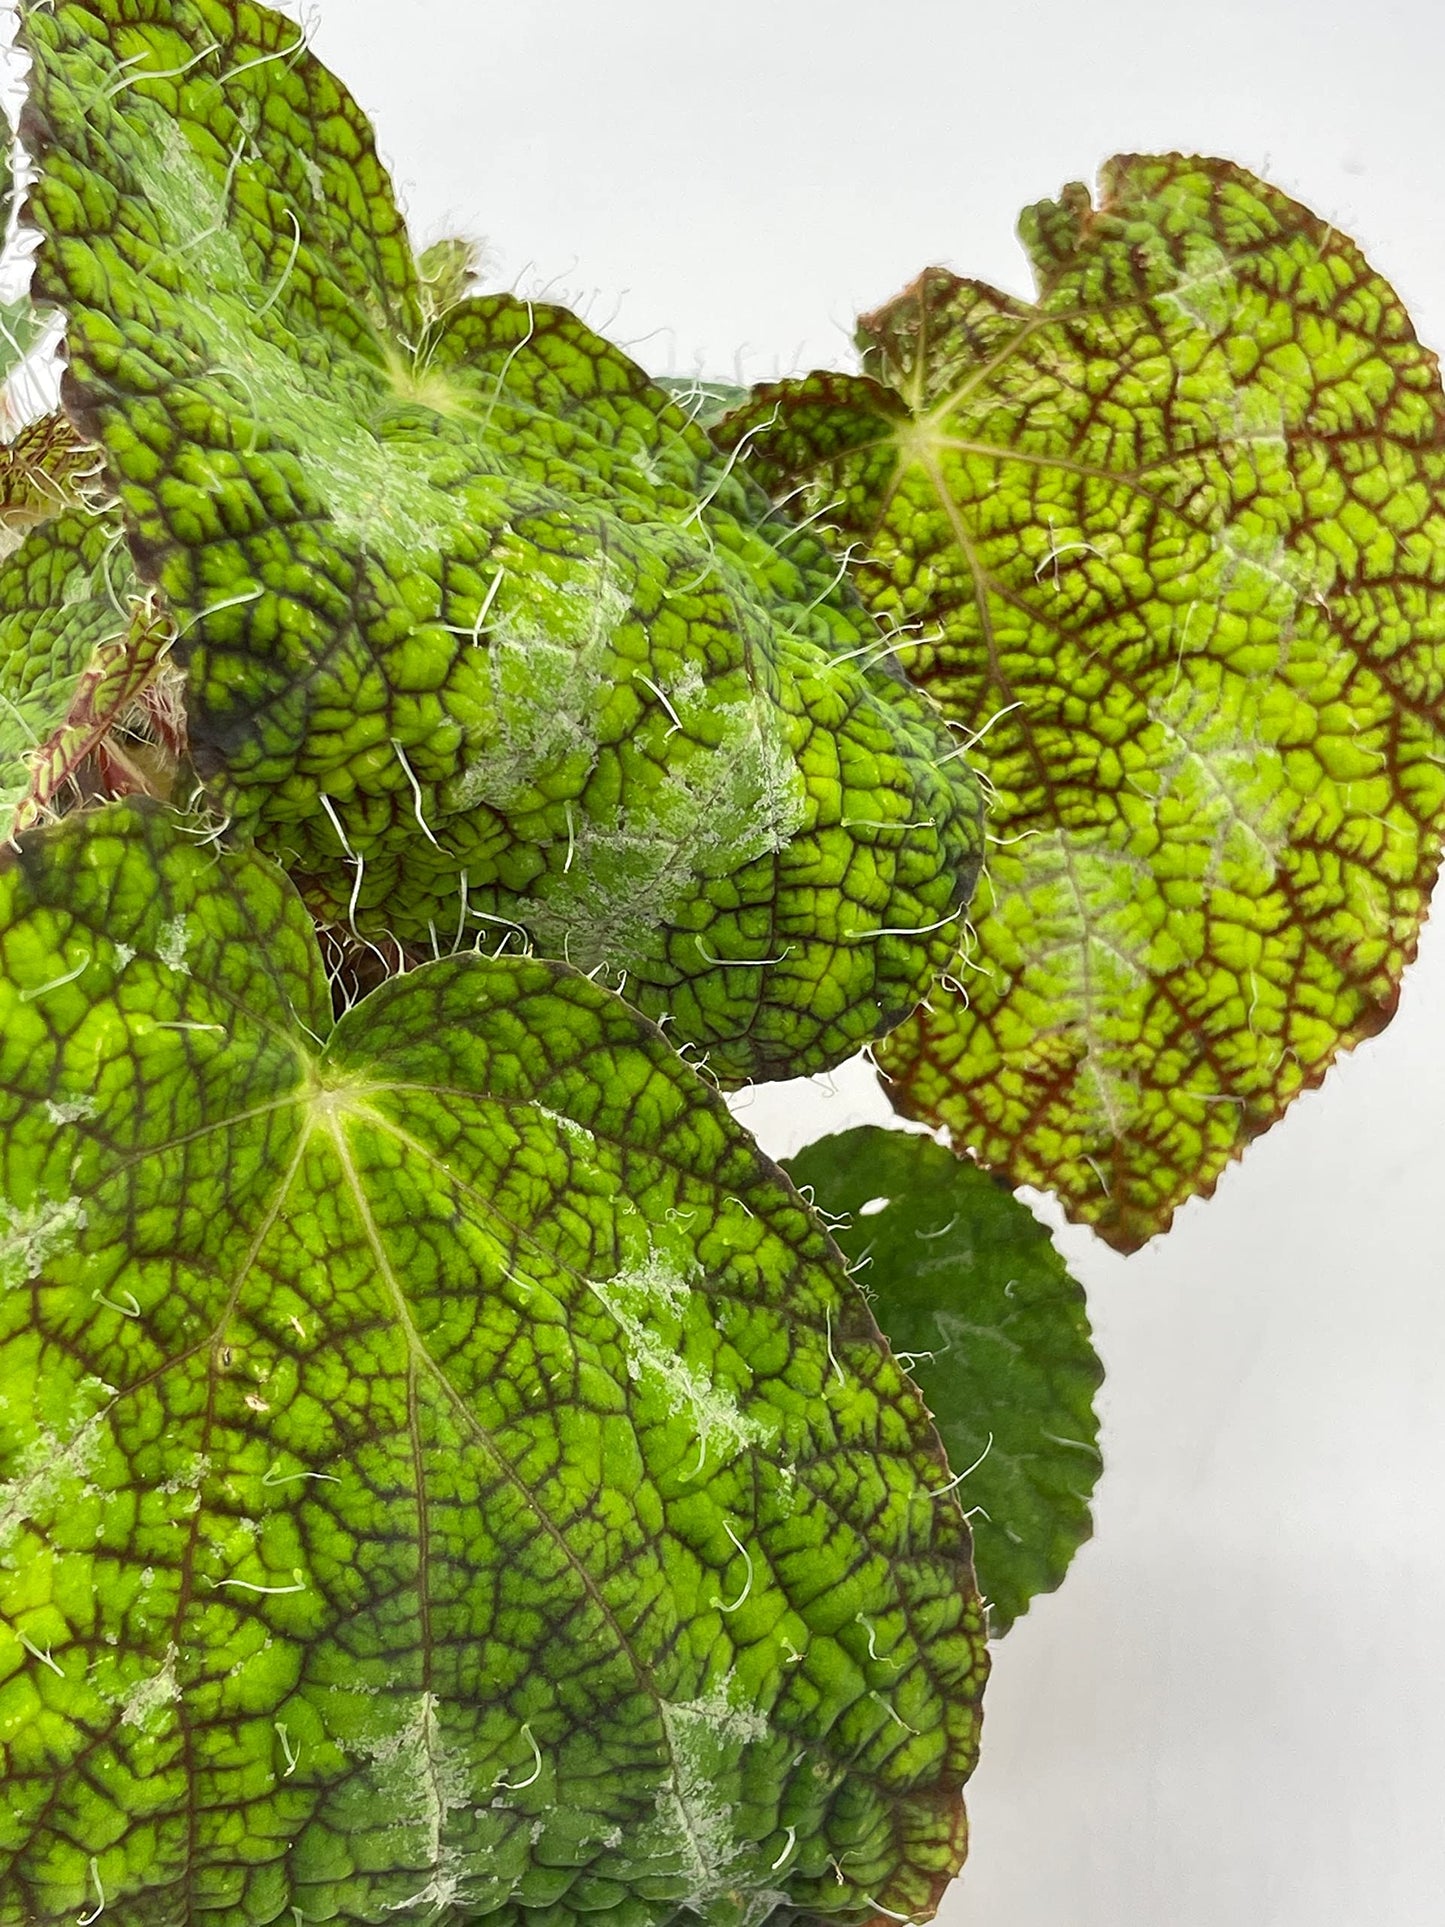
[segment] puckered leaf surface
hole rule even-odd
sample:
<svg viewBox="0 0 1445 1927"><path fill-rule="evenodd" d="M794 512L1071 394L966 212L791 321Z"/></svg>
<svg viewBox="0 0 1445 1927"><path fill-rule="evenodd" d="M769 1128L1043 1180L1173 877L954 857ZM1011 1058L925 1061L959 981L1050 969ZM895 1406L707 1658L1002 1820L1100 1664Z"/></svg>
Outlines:
<svg viewBox="0 0 1445 1927"><path fill-rule="evenodd" d="M1090 1499L1101 1468L1093 1399L1104 1377L1092 1344L1082 1288L1067 1271L1046 1230L1019 1199L973 1164L923 1136L866 1126L817 1141L788 1162L792 1179L813 1193L836 1239L856 1270L880 1326L922 1390L943 1439L972 1528L978 1585L989 1606L989 1633L1000 1637L1037 1594L1059 1586L1079 1545L1091 1534Z"/></svg>
<svg viewBox="0 0 1445 1927"><path fill-rule="evenodd" d="M17 806L26 814L48 802L155 669L165 630L135 594L135 582L116 521L73 507L34 528L0 565L0 835L8 834Z"/></svg>
<svg viewBox="0 0 1445 1927"><path fill-rule="evenodd" d="M635 365L563 311L503 297L456 299L462 280L419 276L365 119L283 16L243 3L59 0L25 27L36 65L22 134L39 170L29 214L44 235L35 285L68 312L66 406L107 451L140 565L172 605L189 671L190 743L220 807L280 858L322 917L437 952L510 919L549 953L628 972L628 996L703 1048L724 1082L836 1063L908 1013L951 951L982 848L975 789L929 705L874 663L874 627L811 537L770 521L766 501Z"/></svg>
<svg viewBox="0 0 1445 1927"><path fill-rule="evenodd" d="M0 1923L60 1927L103 1902L110 1927L248 1927L283 1920L492 1919L754 1922L776 1906L818 1916L926 1913L963 1854L960 1784L972 1764L985 1659L966 1528L932 1426L814 1218L659 1033L610 993L562 965L458 955L391 981L332 1027L327 982L304 906L259 855L216 855L151 805L119 804L28 835L0 871L0 1455L0 1776Z"/></svg>
<svg viewBox="0 0 1445 1927"><path fill-rule="evenodd" d="M1097 210L1079 186L1025 214L1021 230L1039 281L1033 305L935 269L860 327L862 378L823 374L762 389L728 429L779 491L802 485L809 508L830 504L838 542L860 545L855 579L876 613L919 629L905 666L979 742L975 758L993 786L992 846L960 992L942 989L881 1056L900 1109L948 1128L988 1164L1059 1193L1069 1211L1127 1250L1156 1232L1345 1048L1388 1021L1436 869L1445 789L1445 411L1434 357L1420 348L1398 300L1345 236L1235 166L1175 157L1111 162Z"/></svg>
<svg viewBox="0 0 1445 1927"><path fill-rule="evenodd" d="M8 441L0 442L0 558L12 552L30 529L70 509L98 515L101 511L90 504L89 489L100 463L97 451L83 441L64 414L50 413L24 423Z"/></svg>

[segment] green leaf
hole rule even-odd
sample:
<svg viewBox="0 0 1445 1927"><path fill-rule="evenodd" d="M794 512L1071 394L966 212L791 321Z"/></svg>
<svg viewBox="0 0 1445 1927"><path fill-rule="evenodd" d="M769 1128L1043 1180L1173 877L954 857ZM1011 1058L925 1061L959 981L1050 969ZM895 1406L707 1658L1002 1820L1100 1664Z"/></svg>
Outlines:
<svg viewBox="0 0 1445 1927"><path fill-rule="evenodd" d="M971 734L993 796L988 872L962 965L880 1057L900 1109L937 1124L1011 1179L1049 1188L1121 1250L1155 1234L1345 1049L1389 1021L1436 870L1445 804L1445 408L1437 371L1394 294L1339 231L1233 165L1174 157L1112 161L1097 210L1080 186L1026 214L1021 228L1040 286L1031 305L936 269L860 326L864 373L768 386L727 428L779 493L801 486L803 507L830 510L837 546L858 545L854 578L875 613L914 632L900 651L909 673Z"/></svg>
<svg viewBox="0 0 1445 1927"><path fill-rule="evenodd" d="M712 381L696 377L658 377L657 386L670 396L690 419L709 428L748 400L749 390L734 384Z"/></svg>
<svg viewBox="0 0 1445 1927"><path fill-rule="evenodd" d="M463 238L450 236L433 244L417 258L417 271L423 308L429 320L438 319L466 297L476 280L482 263L483 251L479 243Z"/></svg>
<svg viewBox="0 0 1445 1927"><path fill-rule="evenodd" d="M53 804L64 785L154 673L165 641L165 626L137 591L117 520L69 508L33 529L0 565L0 824L6 834L17 809L23 823Z"/></svg>
<svg viewBox="0 0 1445 1927"><path fill-rule="evenodd" d="M637 1927L689 1918L739 1927L780 1906L816 1916L926 1913L963 1856L960 1786L973 1761L986 1654L964 1523L927 1416L811 1214L664 1038L611 993L560 964L458 955L390 981L333 1025L326 976L306 910L265 859L204 849L155 806L120 804L27 836L0 870L0 1141L5 1145L0 1264L0 1759L8 1811L0 1837L0 1923L65 1927L103 1900L108 1927L308 1920L608 1918Z"/></svg>
<svg viewBox="0 0 1445 1927"><path fill-rule="evenodd" d="M48 331L48 319L37 312L28 297L21 297L9 302L0 302L0 430L13 431L19 410L10 380L41 343Z"/></svg>
<svg viewBox="0 0 1445 1927"><path fill-rule="evenodd" d="M1037 1595L1059 1586L1077 1549L1091 1534L1090 1498L1102 1467L1093 1401L1104 1374L1092 1346L1083 1290L1068 1273L1045 1228L1019 1199L973 1164L920 1135L865 1126L813 1143L788 1162L792 1181L811 1192L861 1283L882 1328L932 1410L972 1526L978 1587L988 1602L990 1635L999 1638Z"/></svg>
<svg viewBox="0 0 1445 1927"><path fill-rule="evenodd" d="M38 169L30 213L43 234L35 285L69 314L67 407L107 452L143 576L158 583L174 613L188 670L189 741L218 808L283 862L320 918L430 954L518 925L547 952L626 975L628 997L707 1053L720 1080L793 1074L839 1061L906 1015L951 952L982 849L976 789L930 707L876 663L873 626L812 538L773 520L766 501L635 365L562 310L499 296L440 304L422 284L366 120L284 17L253 5L59 0L25 19L35 69L22 134Z"/></svg>
<svg viewBox="0 0 1445 1927"><path fill-rule="evenodd" d="M0 558L16 549L27 531L69 510L93 516L102 513L89 494L99 467L97 451L83 441L65 416L54 412L27 423L0 445ZM0 395L0 426L4 417L4 398Z"/></svg>

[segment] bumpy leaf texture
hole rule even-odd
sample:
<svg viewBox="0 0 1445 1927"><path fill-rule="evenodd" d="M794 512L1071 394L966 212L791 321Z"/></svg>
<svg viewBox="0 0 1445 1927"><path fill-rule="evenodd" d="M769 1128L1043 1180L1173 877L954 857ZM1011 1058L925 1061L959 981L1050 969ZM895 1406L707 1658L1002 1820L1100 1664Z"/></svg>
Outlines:
<svg viewBox="0 0 1445 1927"><path fill-rule="evenodd" d="M15 813L52 797L105 727L86 728L81 713L108 721L134 693L137 683L129 668L137 619L127 600L135 585L116 522L73 507L33 528L15 552L0 562L0 834L8 834ZM154 665L153 632L146 629L149 662L139 671L140 682Z"/></svg>
<svg viewBox="0 0 1445 1927"><path fill-rule="evenodd" d="M97 451L86 444L63 414L49 413L27 421L0 448L0 557L12 552L30 529L69 509L86 509L87 514L101 512L90 505L90 484L95 481L100 465Z"/></svg>
<svg viewBox="0 0 1445 1927"><path fill-rule="evenodd" d="M39 171L28 216L44 233L35 286L68 312L66 407L107 453L141 571L165 592L189 669L189 741L219 808L283 862L321 917L437 953L515 924L548 953L626 973L629 997L703 1050L722 1081L796 1073L839 1061L906 1015L951 953L982 850L976 791L932 707L882 666L875 627L811 536L772 519L766 500L635 365L563 311L503 297L458 300L458 264L430 262L423 285L366 120L281 14L212 0L60 0L25 21L35 66L22 135Z"/></svg>
<svg viewBox="0 0 1445 1927"><path fill-rule="evenodd" d="M762 389L726 430L779 492L798 487L860 554L854 578L874 611L917 632L901 654L911 675L972 733L993 795L988 873L958 976L881 1054L899 1108L949 1129L988 1164L1059 1194L1068 1210L1124 1250L1156 1233L1345 1048L1389 1021L1436 870L1445 797L1445 412L1435 358L1419 346L1399 301L1347 238L1277 191L1225 162L1169 158L1110 162L1097 209L1081 186L1027 212L1020 227L1040 289L1032 305L936 269L860 326L862 377L823 374Z"/></svg>
<svg viewBox="0 0 1445 1927"><path fill-rule="evenodd" d="M60 806L98 769L81 773L156 674L169 639L169 623L136 581L118 509L102 478L103 458L64 414L34 409L34 387L26 378L27 363L53 338L52 317L24 296L0 308L0 692L0 837ZM9 203L14 187L9 148L0 141L0 198ZM143 786L139 771L117 767L112 770L120 790Z"/></svg>
<svg viewBox="0 0 1445 1927"><path fill-rule="evenodd" d="M1068 1273L1046 1230L1022 1201L972 1163L921 1135L866 1126L817 1141L788 1162L793 1181L813 1196L870 1301L874 1316L924 1394L943 1439L972 1528L978 1586L988 1602L990 1636L1002 1636L1035 1596L1060 1585L1077 1550L1093 1531L1089 1500L1102 1467L1093 1401L1104 1372L1093 1349L1082 1287Z"/></svg>
<svg viewBox="0 0 1445 1927"><path fill-rule="evenodd" d="M927 1913L964 1852L960 1785L974 1758L985 1649L965 1526L933 1427L814 1216L650 1023L565 965L457 955L392 980L333 1026L326 977L305 907L268 861L199 848L169 812L126 802L27 835L0 868L0 1457L0 1775L0 1924L56 1927L103 1907L108 1927L250 1927L281 1920L487 1919L648 1923Z"/></svg>

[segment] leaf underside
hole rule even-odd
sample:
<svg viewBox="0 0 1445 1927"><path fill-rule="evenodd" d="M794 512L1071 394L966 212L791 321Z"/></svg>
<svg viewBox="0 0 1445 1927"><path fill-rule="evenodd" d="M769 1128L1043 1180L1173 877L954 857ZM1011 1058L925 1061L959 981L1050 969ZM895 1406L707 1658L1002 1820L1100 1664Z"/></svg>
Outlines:
<svg viewBox="0 0 1445 1927"><path fill-rule="evenodd" d="M176 619L193 755L219 812L279 859L322 919L432 955L513 929L583 967L626 972L630 998L702 1050L723 1082L800 1073L840 1061L907 1015L952 950L982 850L977 791L934 712L878 661L875 628L814 538L774 520L766 499L635 365L564 311L503 296L464 298L466 263L431 260L422 281L364 116L279 13L200 0L61 0L25 19L35 69L21 133L38 171L28 214L43 233L35 287L68 314L65 407L106 454L142 577L159 586Z"/></svg>
<svg viewBox="0 0 1445 1927"><path fill-rule="evenodd" d="M913 630L899 657L955 722L982 734L971 756L992 787L988 868L961 963L879 1055L895 1104L908 1115L945 1126L986 1164L1045 1188L1122 1250L1153 1236L1346 1048L1389 1021L1436 871L1445 798L1445 414L1435 358L1419 346L1399 301L1347 238L1280 193L1223 161L1127 157L1108 164L1097 209L1081 186L1027 212L1020 227L1039 285L1031 305L936 269L860 325L862 377L825 374L763 388L722 430L777 493L797 489L859 556L852 576L874 613Z"/></svg>
<svg viewBox="0 0 1445 1927"><path fill-rule="evenodd" d="M1078 1547L1092 1533L1090 1499L1102 1466L1093 1401L1104 1373L1092 1346L1083 1290L1068 1273L1045 1228L1019 1199L967 1159L959 1159L928 1137L866 1125L819 1141L789 1160L788 1172L799 1188L810 1187L896 1355L907 1364L938 1426L972 1530L977 1584L988 1602L990 1636L1001 1637L1034 1596L1060 1586Z"/></svg>
<svg viewBox="0 0 1445 1927"><path fill-rule="evenodd" d="M965 1526L928 1418L813 1216L661 1035L612 994L559 964L456 956L391 981L333 1025L325 973L305 907L265 859L204 849L155 805L124 802L27 835L0 868L0 1465L0 1924L66 1927L102 1899L109 1927L252 1927L278 1920L607 1918L620 1924L927 1913L963 1855L960 1785L974 1758L985 1649Z"/></svg>

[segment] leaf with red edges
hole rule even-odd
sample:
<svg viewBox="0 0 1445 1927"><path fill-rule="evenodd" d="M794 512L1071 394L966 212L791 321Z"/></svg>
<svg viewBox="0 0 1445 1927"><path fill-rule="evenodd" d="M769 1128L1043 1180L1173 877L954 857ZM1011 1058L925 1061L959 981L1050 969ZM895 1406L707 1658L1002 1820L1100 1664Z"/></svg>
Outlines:
<svg viewBox="0 0 1445 1927"><path fill-rule="evenodd" d="M1121 1250L1145 1242L1347 1048L1388 1021L1425 912L1445 809L1445 410L1435 358L1419 345L1400 302L1347 238L1276 190L1224 161L1125 157L1106 166L1097 209L1081 186L1026 212L1020 228L1040 286L1032 306L935 268L859 326L864 372L766 385L718 431L780 495L801 489L802 512L823 512L907 671L960 727L993 791L992 841L973 942L927 1008L879 1052L895 1102L1017 1180L1048 1188Z"/></svg>

